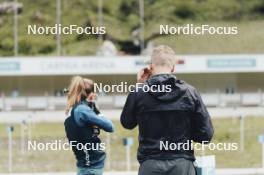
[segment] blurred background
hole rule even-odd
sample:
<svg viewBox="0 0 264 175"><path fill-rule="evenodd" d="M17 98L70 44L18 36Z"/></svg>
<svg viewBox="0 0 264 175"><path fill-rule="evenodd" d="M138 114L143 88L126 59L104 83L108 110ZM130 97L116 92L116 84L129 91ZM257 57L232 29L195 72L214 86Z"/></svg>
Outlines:
<svg viewBox="0 0 264 175"><path fill-rule="evenodd" d="M170 46L175 50L179 63L176 67L176 76L197 88L201 93L203 99L212 117L215 130L214 143L223 142L237 142L240 150L234 151L197 151L197 155L215 155L216 168L220 170L229 170L224 173L257 174L257 169L264 166L262 162L262 146L258 135L264 134L264 53L264 0L161 0L52 0L0 0L0 158L0 173L75 172L75 160L71 151L27 151L27 140L35 140L39 142L50 142L56 140L66 141L63 123L65 118L64 111L66 100L62 90L69 85L72 75L81 75L92 79L98 83L112 85L121 83L136 84L136 73L146 65L145 61L149 56L152 50L156 45L163 44ZM106 171L114 171L137 170L139 165L136 160L137 138L137 130L127 131L122 128L119 122L120 113L125 101L127 94L100 92L97 103L105 115L114 121L116 128L116 133L109 135L102 133L101 137L105 140L108 157L106 163ZM206 24L214 26L238 26L238 35L159 35L159 28L160 24L174 26L189 24L201 25ZM47 26L53 26L57 23L66 26L73 24L84 27L106 26L106 34L102 35L27 35L28 25ZM126 137L132 138L134 142L128 152L123 142ZM244 168L241 172L233 168ZM8 128L13 126L13 132ZM222 171L216 172L220 175Z"/></svg>

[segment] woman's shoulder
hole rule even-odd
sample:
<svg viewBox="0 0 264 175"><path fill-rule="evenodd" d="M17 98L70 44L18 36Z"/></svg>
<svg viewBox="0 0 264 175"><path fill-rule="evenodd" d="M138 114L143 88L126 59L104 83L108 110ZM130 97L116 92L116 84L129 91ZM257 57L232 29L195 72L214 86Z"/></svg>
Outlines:
<svg viewBox="0 0 264 175"><path fill-rule="evenodd" d="M90 108L86 102L84 101L82 101L78 103L75 107L74 111L77 112L85 110L90 110Z"/></svg>

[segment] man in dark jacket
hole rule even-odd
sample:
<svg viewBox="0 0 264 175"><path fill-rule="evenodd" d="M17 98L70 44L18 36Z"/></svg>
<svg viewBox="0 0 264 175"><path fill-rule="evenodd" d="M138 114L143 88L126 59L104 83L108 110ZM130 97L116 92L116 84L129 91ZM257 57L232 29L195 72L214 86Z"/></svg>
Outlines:
<svg viewBox="0 0 264 175"><path fill-rule="evenodd" d="M192 141L201 143L210 142L213 135L213 128L209 114L197 90L183 81L176 78L173 74L176 61L174 52L169 46L158 46L152 52L150 67L141 71L138 75L138 82L143 84L129 94L121 115L121 123L125 129L134 129L138 124L139 132L139 145L137 158L140 164L139 175L195 175L195 170L193 163L195 159L193 150L190 146Z"/></svg>

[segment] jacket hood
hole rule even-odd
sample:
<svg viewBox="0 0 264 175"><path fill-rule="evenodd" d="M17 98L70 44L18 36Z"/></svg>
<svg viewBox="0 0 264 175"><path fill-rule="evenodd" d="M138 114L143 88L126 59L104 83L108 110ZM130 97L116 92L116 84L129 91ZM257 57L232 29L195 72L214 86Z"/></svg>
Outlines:
<svg viewBox="0 0 264 175"><path fill-rule="evenodd" d="M171 74L160 74L152 76L146 82L146 83L150 88L151 86L155 89L148 92L149 93L157 99L163 101L173 101L177 100L179 96L182 96L186 91L186 87L185 89L182 85L184 82L180 80L177 79L176 76L175 76Z"/></svg>

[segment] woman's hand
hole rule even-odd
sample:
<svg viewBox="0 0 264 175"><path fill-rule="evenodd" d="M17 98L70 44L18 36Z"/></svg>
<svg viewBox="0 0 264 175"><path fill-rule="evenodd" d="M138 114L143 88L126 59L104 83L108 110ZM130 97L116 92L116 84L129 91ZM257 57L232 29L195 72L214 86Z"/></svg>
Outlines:
<svg viewBox="0 0 264 175"><path fill-rule="evenodd" d="M88 101L95 101L97 98L97 94L95 92L91 92L88 96L88 98L87 96Z"/></svg>
<svg viewBox="0 0 264 175"><path fill-rule="evenodd" d="M91 101L90 102L89 100L88 105L95 113L95 114L99 115L97 114L100 114L100 112L95 103Z"/></svg>

